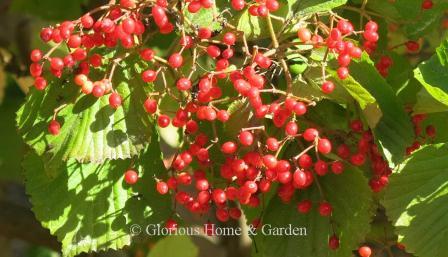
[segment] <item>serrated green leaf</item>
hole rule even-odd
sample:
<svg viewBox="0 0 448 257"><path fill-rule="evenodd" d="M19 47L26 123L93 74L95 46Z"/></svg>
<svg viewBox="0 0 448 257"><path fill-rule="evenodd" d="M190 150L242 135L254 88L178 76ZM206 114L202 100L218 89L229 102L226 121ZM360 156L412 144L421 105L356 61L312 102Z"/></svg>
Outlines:
<svg viewBox="0 0 448 257"><path fill-rule="evenodd" d="M403 243L406 247L406 251L420 257L430 257L437 256L444 257L448 256L448 246L446 243L448 240L448 205L446 204L448 200L448 144L438 144L436 145L429 145L415 152L399 167L397 172L390 177L390 183L386 190L383 202L388 216L392 221L399 236L399 242Z"/></svg>
<svg viewBox="0 0 448 257"><path fill-rule="evenodd" d="M84 95L79 92L79 88L71 82L58 80L52 80L45 91L32 90L25 103L17 113L17 121L19 132L23 137L26 143L33 147L39 155L45 155L47 161L50 161L52 167L56 169L60 161L75 159L81 162L101 162L107 159L125 159L137 155L148 143L152 134L150 117L144 111L143 104L146 98L146 93L151 87L141 81L140 76L135 75L134 68L130 67L123 69L117 69L113 82L114 87L124 100L122 106L115 110L109 106L108 94L98 99L91 95ZM56 136L50 135L47 131L48 124L52 118L53 110L66 103L66 106L57 114L57 119L62 125L60 134ZM97 77L103 76L97 73Z"/></svg>
<svg viewBox="0 0 448 257"><path fill-rule="evenodd" d="M154 175L165 171L161 158L157 140L153 141L151 148L137 161L142 165L132 167L139 171L140 181L131 188L123 180L123 174L129 167L129 161L107 161L102 164L81 164L73 160L62 167L59 175L55 178L49 177L45 171L44 163L36 153L29 153L25 159L24 163L27 193L30 195L33 211L40 222L45 227L62 242L62 252L64 256L74 256L83 252L89 252L110 249L118 249L130 244L132 239L130 230L131 224L138 224L143 230L145 225L161 223L170 214L170 201L156 194Z"/></svg>
<svg viewBox="0 0 448 257"><path fill-rule="evenodd" d="M413 108L414 113L431 113L444 112L448 111L448 106L443 104L438 101L430 94L428 92L425 88L421 88L417 95L417 101Z"/></svg>
<svg viewBox="0 0 448 257"><path fill-rule="evenodd" d="M402 88L409 80L412 76L412 72L413 68L410 63L409 59L404 56L398 54L394 52L389 52L384 55L388 56L392 59L393 63L389 69L388 75L386 79L388 83L392 88L396 92Z"/></svg>
<svg viewBox="0 0 448 257"><path fill-rule="evenodd" d="M298 15L302 16L312 14L318 12L324 12L328 11L345 4L348 0L303 0L301 1L294 1L297 2L293 4L292 7L293 10L297 10Z"/></svg>
<svg viewBox="0 0 448 257"><path fill-rule="evenodd" d="M180 256L185 257L197 257L199 253L199 248L195 245L190 237L185 235L186 236L169 236L157 242L155 246L150 251L148 257L176 257Z"/></svg>
<svg viewBox="0 0 448 257"><path fill-rule="evenodd" d="M412 39L417 39L420 37L424 36L427 32L440 26L440 21L444 15L444 11L448 8L448 3L440 3L435 5L432 9L428 10L424 10L420 17L418 17L413 23L405 25L405 30L408 37Z"/></svg>
<svg viewBox="0 0 448 257"><path fill-rule="evenodd" d="M412 125L409 117L390 86L380 75L376 70L373 63L365 52L361 60L354 62L350 65L350 72L352 79L347 79L343 81L338 81L345 87L350 84L350 87L363 88L362 101L360 102L360 96L353 90L348 90L358 102L363 110L367 109L367 112L363 112L384 155L391 165L395 165L402 161L405 154L405 149L412 144L414 138ZM374 102L370 101L374 98Z"/></svg>
<svg viewBox="0 0 448 257"><path fill-rule="evenodd" d="M250 15L248 9L246 9L238 14L234 19L232 23L236 23L237 30L243 32L248 40L264 38L270 37L268 26L268 24L265 18L258 17ZM275 15L281 17L285 17L288 13L289 8L287 4L281 2L280 9L275 12ZM272 19L273 27L275 31L280 30L283 24L280 21Z"/></svg>
<svg viewBox="0 0 448 257"><path fill-rule="evenodd" d="M272 257L280 256L284 257L333 256L347 257L351 255L352 250L357 248L358 244L369 231L369 224L372 213L371 203L372 205L371 191L367 184L367 180L358 169L348 168L342 175L329 175L319 179L324 193L333 207L333 218L335 225L335 229L340 238L341 244L339 249L335 251L328 248L328 239L332 234L332 230L328 218L320 216L318 212L315 208L308 214L304 215L297 212L295 204L283 204L278 197L274 198L267 207L262 222L264 224L269 224L273 227L285 227L290 224L294 227L306 227L307 232L307 236L265 236L259 233L255 239L260 251L255 256ZM299 200L308 199L312 200L315 205L322 200L319 191L315 185L312 189L301 191L299 195Z"/></svg>
<svg viewBox="0 0 448 257"><path fill-rule="evenodd" d="M348 129L347 114L346 110L341 106L331 101L327 100L324 100L317 103L315 107L309 109L306 114L306 118L310 120L319 125L331 130L344 130L344 131Z"/></svg>
<svg viewBox="0 0 448 257"><path fill-rule="evenodd" d="M212 30L213 31L220 31L222 28L221 24L214 18L219 12L216 8L215 5L213 8L209 8L209 9L202 8L196 13L190 13L186 7L184 13L184 14L187 19L195 26L200 27L206 27ZM191 28L187 27L186 28L186 32L191 32Z"/></svg>
<svg viewBox="0 0 448 257"><path fill-rule="evenodd" d="M239 133L242 128L247 127L260 126L260 120L255 118L254 114L250 105L248 101L239 100L231 103L228 110L230 117L228 121L224 125L224 132L228 137L233 138Z"/></svg>
<svg viewBox="0 0 448 257"><path fill-rule="evenodd" d="M331 95L325 94L321 91L322 77L322 72L320 67L310 67L304 72L303 76L298 76L294 79L293 84L292 93L297 96L311 99L315 101L320 101L324 99L329 99L338 103L346 103L351 100L351 97L343 87L336 87Z"/></svg>
<svg viewBox="0 0 448 257"><path fill-rule="evenodd" d="M428 61L422 62L414 71L414 75L417 80L422 84L427 93L433 97L436 101L440 103L438 106L444 106L448 107L448 39L445 39L442 43L437 49L437 53L431 57ZM424 91L418 100L419 109L425 109L430 111L432 109L425 107L426 103L433 105L433 101L429 102L425 101L423 97L427 97ZM438 111L439 108L434 110L434 111Z"/></svg>

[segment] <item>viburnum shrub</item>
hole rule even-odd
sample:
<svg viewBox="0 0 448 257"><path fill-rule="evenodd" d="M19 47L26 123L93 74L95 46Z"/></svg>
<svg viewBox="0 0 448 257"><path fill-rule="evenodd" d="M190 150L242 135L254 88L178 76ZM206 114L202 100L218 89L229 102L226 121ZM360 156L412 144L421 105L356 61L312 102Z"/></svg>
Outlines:
<svg viewBox="0 0 448 257"><path fill-rule="evenodd" d="M259 234L253 241L263 245L256 250L264 256L348 256L360 246L369 230L371 218L395 169L406 169L406 157L411 162L417 158L422 145L433 143L437 135L435 127L427 122L424 108L416 109L414 103L400 100L400 88L416 82L411 71L398 74L405 59L421 50L423 39L411 37L398 42L388 38L389 19L366 1L348 5L346 1L244 0L219 1L207 0L120 0L98 7L73 20L68 20L42 28L40 37L50 50L36 49L30 53L30 73L34 78L34 88L17 116L20 133L35 152L28 155L25 161L31 198L37 216L62 242L65 256L130 244L129 227L133 224L159 223L174 232L182 222L182 214L186 211L209 222L226 224L231 220L244 219L258 231L265 224L281 227L290 224L308 227L308 237L288 239ZM409 1L407 8L415 7L420 16L441 7L431 1ZM392 205L391 217L394 222L398 219L396 198L386 194L385 206ZM357 251L360 257L372 256L371 248L363 246ZM103 232L98 232L91 220L104 220ZM74 220L80 223L77 228L64 226ZM401 1L384 1L383 6L393 6ZM52 217L45 216L46 209L56 212ZM46 196L54 205L41 203ZM89 218L77 220L85 211ZM425 87L424 76L416 77ZM424 74L429 68L422 69L414 74Z"/></svg>

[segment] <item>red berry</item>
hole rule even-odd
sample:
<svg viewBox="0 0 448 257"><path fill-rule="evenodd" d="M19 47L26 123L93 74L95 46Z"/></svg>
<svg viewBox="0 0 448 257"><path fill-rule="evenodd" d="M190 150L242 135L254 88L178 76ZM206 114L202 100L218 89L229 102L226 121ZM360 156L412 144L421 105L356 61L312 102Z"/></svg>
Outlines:
<svg viewBox="0 0 448 257"><path fill-rule="evenodd" d="M276 138L271 137L266 140L266 144L267 148L271 151L277 151L279 148L280 144Z"/></svg>
<svg viewBox="0 0 448 257"><path fill-rule="evenodd" d="M62 59L57 57L53 58L51 58L50 64L52 69L57 70L62 70L64 67L64 63Z"/></svg>
<svg viewBox="0 0 448 257"><path fill-rule="evenodd" d="M330 203L326 202L323 202L319 204L319 212L321 216L330 216L332 212L332 207Z"/></svg>
<svg viewBox="0 0 448 257"><path fill-rule="evenodd" d="M200 2L198 1L193 1L188 4L188 11L191 13L197 13L202 7Z"/></svg>
<svg viewBox="0 0 448 257"><path fill-rule="evenodd" d="M366 40L372 42L377 42L379 38L379 36L377 32L370 30L366 30L363 35Z"/></svg>
<svg viewBox="0 0 448 257"><path fill-rule="evenodd" d="M337 27L341 32L341 33L345 35L345 34L349 34L353 32L353 26L350 21L344 20L340 20L337 25Z"/></svg>
<svg viewBox="0 0 448 257"><path fill-rule="evenodd" d="M219 221L223 222L227 222L229 218L230 215L229 214L227 210L223 209L217 209L216 212L216 217Z"/></svg>
<svg viewBox="0 0 448 257"><path fill-rule="evenodd" d="M298 126L295 122L291 121L287 123L285 129L286 134L290 136L295 136L298 132L298 128L299 130Z"/></svg>
<svg viewBox="0 0 448 257"><path fill-rule="evenodd" d="M168 18L165 12L164 8L158 5L154 5L151 11L154 19L154 21L159 28L162 28L166 26L169 22Z"/></svg>
<svg viewBox="0 0 448 257"><path fill-rule="evenodd" d="M50 28L43 28L40 33L40 38L41 36L42 41L47 42L49 42L52 38L53 30Z"/></svg>
<svg viewBox="0 0 448 257"><path fill-rule="evenodd" d="M348 54L339 54L338 59L338 61L339 65L345 67L349 65L351 61L351 56Z"/></svg>
<svg viewBox="0 0 448 257"><path fill-rule="evenodd" d="M179 89L177 90L184 91L189 90L191 87L191 83L190 79L186 78L182 78L177 81L176 86Z"/></svg>
<svg viewBox="0 0 448 257"><path fill-rule="evenodd" d="M88 29L92 28L93 24L94 26L94 21L92 17L88 14L87 14L81 17L81 23L84 28Z"/></svg>
<svg viewBox="0 0 448 257"><path fill-rule="evenodd" d="M171 232L175 232L177 229L178 225L176 221L172 219L168 219L165 223L165 228L169 230Z"/></svg>
<svg viewBox="0 0 448 257"><path fill-rule="evenodd" d="M248 11L251 16L256 16L260 15L258 13L258 6L256 5L251 5L248 10Z"/></svg>
<svg viewBox="0 0 448 257"><path fill-rule="evenodd" d="M270 12L274 12L278 10L280 6L278 1L276 0L266 0L266 6Z"/></svg>
<svg viewBox="0 0 448 257"><path fill-rule="evenodd" d="M240 143L244 146L248 146L252 145L252 144L254 140L252 133L248 131L242 131L239 135L239 139Z"/></svg>
<svg viewBox="0 0 448 257"><path fill-rule="evenodd" d="M147 112L151 114L154 114L157 110L157 101L153 99L149 98L144 102L144 107L146 111Z"/></svg>
<svg viewBox="0 0 448 257"><path fill-rule="evenodd" d="M215 203L220 204L224 203L227 199L226 194L222 189L214 189L212 193L212 198Z"/></svg>
<svg viewBox="0 0 448 257"><path fill-rule="evenodd" d="M233 142L230 141L225 143L221 146L221 151L226 154L233 154L237 149L237 145Z"/></svg>
<svg viewBox="0 0 448 257"><path fill-rule="evenodd" d="M353 132L360 133L363 131L363 124L361 120L357 119L358 120L353 120L350 124L350 128L351 128Z"/></svg>
<svg viewBox="0 0 448 257"><path fill-rule="evenodd" d="M362 153L359 153L355 154L350 157L350 161L353 165L358 166L362 166L365 162L365 155Z"/></svg>
<svg viewBox="0 0 448 257"><path fill-rule="evenodd" d="M300 169L298 169L294 172L293 177L293 178L295 185L296 185L300 188L304 188L307 184L307 177L305 172Z"/></svg>
<svg viewBox="0 0 448 257"><path fill-rule="evenodd" d="M136 22L131 18L127 18L123 20L121 26L122 24L123 31L128 34L133 34L136 28Z"/></svg>
<svg viewBox="0 0 448 257"><path fill-rule="evenodd" d="M245 0L231 0L231 5L233 9L238 11L243 10L246 4Z"/></svg>
<svg viewBox="0 0 448 257"><path fill-rule="evenodd" d="M378 25L377 23L373 21L370 21L366 23L365 28L366 31L372 31L376 32L378 29Z"/></svg>
<svg viewBox="0 0 448 257"><path fill-rule="evenodd" d="M147 48L142 50L141 49L140 54L141 58L146 61L150 61L153 60L154 56L155 56L155 52L151 49Z"/></svg>
<svg viewBox="0 0 448 257"><path fill-rule="evenodd" d="M346 79L346 77L347 79L349 75L349 71L347 67L340 67L339 69L338 67L337 73L338 77L342 80Z"/></svg>
<svg viewBox="0 0 448 257"><path fill-rule="evenodd" d="M43 90L45 89L47 85L47 81L42 77L36 77L34 83L35 88L38 90Z"/></svg>
<svg viewBox="0 0 448 257"><path fill-rule="evenodd" d="M172 68L177 68L181 67L183 63L183 59L182 55L178 53L173 53L169 58L168 62Z"/></svg>
<svg viewBox="0 0 448 257"><path fill-rule="evenodd" d="M360 58L362 56L362 52L361 48L358 47L354 47L350 49L349 52L350 56L354 58Z"/></svg>
<svg viewBox="0 0 448 257"><path fill-rule="evenodd" d="M125 173L124 178L125 182L130 185L131 185L135 184L138 180L138 175L136 171L132 170L127 170Z"/></svg>
<svg viewBox="0 0 448 257"><path fill-rule="evenodd" d="M224 34L223 39L223 43L227 44L228 45L234 45L236 40L236 38L235 34L231 32L228 32Z"/></svg>
<svg viewBox="0 0 448 257"><path fill-rule="evenodd" d="M55 120L53 120L49 123L48 127L48 131L53 135L58 135L60 131L61 126L59 122Z"/></svg>
<svg viewBox="0 0 448 257"><path fill-rule="evenodd" d="M306 141L310 142L314 141L317 136L318 138L319 133L316 129L312 128L309 128L304 131L303 136Z"/></svg>
<svg viewBox="0 0 448 257"><path fill-rule="evenodd" d="M337 174L341 174L344 170L344 165L342 161L336 161L332 163L331 168L331 169L333 173L339 175Z"/></svg>
<svg viewBox="0 0 448 257"><path fill-rule="evenodd" d="M206 50L208 55L213 58L215 58L221 55L221 51L220 51L219 47L218 47L214 45L209 45Z"/></svg>
<svg viewBox="0 0 448 257"><path fill-rule="evenodd" d="M313 161L310 155L306 154L303 154L303 155L299 157L298 162L299 166L304 169L311 168L313 164Z"/></svg>
<svg viewBox="0 0 448 257"><path fill-rule="evenodd" d="M318 144L317 147L319 152L323 154L327 154L331 152L332 148L332 144L331 144L330 140L329 140L325 138L322 138L318 140Z"/></svg>
<svg viewBox="0 0 448 257"><path fill-rule="evenodd" d="M318 160L314 165L314 169L317 175L318 174L320 176L324 176L328 171L328 165L325 161L321 160Z"/></svg>
<svg viewBox="0 0 448 257"><path fill-rule="evenodd" d="M212 34L212 32L209 28L203 27L201 28L199 28L198 33L198 37L201 39L207 39L211 38Z"/></svg>
<svg viewBox="0 0 448 257"><path fill-rule="evenodd" d="M426 134L430 137L435 137L436 135L436 128L432 125L428 125L425 130L426 130Z"/></svg>
<svg viewBox="0 0 448 257"><path fill-rule="evenodd" d="M31 61L34 62L38 62L42 59L43 55L41 50L37 49L35 49L31 52L30 57Z"/></svg>
<svg viewBox="0 0 448 257"><path fill-rule="evenodd" d="M90 58L90 62L93 67L100 67L102 64L102 56L98 54L93 54Z"/></svg>
<svg viewBox="0 0 448 257"><path fill-rule="evenodd" d="M159 116L157 121L159 126L162 128L164 128L168 126L170 122L170 118L166 115L163 115L163 114Z"/></svg>
<svg viewBox="0 0 448 257"><path fill-rule="evenodd" d="M159 194L164 195L168 193L169 189L169 188L166 182L160 181L156 183L156 189Z"/></svg>
<svg viewBox="0 0 448 257"><path fill-rule="evenodd" d="M135 2L134 0L120 0L119 2L122 7L128 9L134 8L136 7Z"/></svg>
<svg viewBox="0 0 448 257"><path fill-rule="evenodd" d="M334 236L330 237L329 241L329 245L330 249L335 250L339 248L340 243L339 239L336 235L332 235Z"/></svg>
<svg viewBox="0 0 448 257"><path fill-rule="evenodd" d="M407 41L405 44L406 47L409 52L417 52L419 50L420 46L418 42L414 41Z"/></svg>
<svg viewBox="0 0 448 257"><path fill-rule="evenodd" d="M260 6L259 4L257 11L259 16L264 17L265 17L269 14L269 10L267 9L266 5L262 4Z"/></svg>
<svg viewBox="0 0 448 257"><path fill-rule="evenodd" d="M339 41L341 39L342 35L341 31L337 28L335 28L330 31L330 36L329 36L331 40L335 41Z"/></svg>
<svg viewBox="0 0 448 257"><path fill-rule="evenodd" d="M304 27L300 28L299 27L297 34L298 32L298 38L303 42L307 42L311 40L312 34L310 30Z"/></svg>
<svg viewBox="0 0 448 257"><path fill-rule="evenodd" d="M109 103L112 108L117 109L120 105L121 107L122 102L122 98L121 97L118 93L115 92L113 93L109 96Z"/></svg>
<svg viewBox="0 0 448 257"><path fill-rule="evenodd" d="M154 82L156 80L157 76L157 72L153 70L147 70L142 73L142 80L147 83Z"/></svg>
<svg viewBox="0 0 448 257"><path fill-rule="evenodd" d="M433 1L431 0L424 0L421 6L421 8L425 10L432 9L433 7Z"/></svg>
<svg viewBox="0 0 448 257"><path fill-rule="evenodd" d="M372 253L372 251L370 247L366 246L363 246L358 249L359 256L360 255L362 257L370 257Z"/></svg>
<svg viewBox="0 0 448 257"><path fill-rule="evenodd" d="M231 115L227 112L229 111L223 110L219 110L217 113L217 119L222 122L227 122L229 120L230 116Z"/></svg>
<svg viewBox="0 0 448 257"><path fill-rule="evenodd" d="M309 200L304 200L300 202L299 202L297 206L298 213L299 212L305 214L309 212L311 210L312 206L312 202Z"/></svg>
<svg viewBox="0 0 448 257"><path fill-rule="evenodd" d="M207 179L203 178L204 179L199 179L196 181L196 185L195 185L197 190L200 191L205 191L209 189L209 183Z"/></svg>
<svg viewBox="0 0 448 257"><path fill-rule="evenodd" d="M95 85L94 87L93 85L92 93L95 97L99 98L103 96L105 93L105 88L103 86L99 85Z"/></svg>
<svg viewBox="0 0 448 257"><path fill-rule="evenodd" d="M321 88L323 93L328 94L329 94L333 92L335 87L334 83L331 81L326 81L323 83Z"/></svg>
<svg viewBox="0 0 448 257"><path fill-rule="evenodd" d="M266 155L264 156L263 157L263 164L269 169L275 169L277 166L278 162L276 157L272 155Z"/></svg>

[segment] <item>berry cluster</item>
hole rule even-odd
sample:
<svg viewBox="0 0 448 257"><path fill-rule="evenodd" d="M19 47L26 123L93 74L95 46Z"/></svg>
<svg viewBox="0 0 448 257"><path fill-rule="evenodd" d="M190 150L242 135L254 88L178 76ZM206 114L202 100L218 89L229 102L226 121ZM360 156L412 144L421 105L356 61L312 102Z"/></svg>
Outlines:
<svg viewBox="0 0 448 257"><path fill-rule="evenodd" d="M184 10L193 14L202 9L213 10L214 0L177 1L174 5L165 0L150 1L122 0L117 4L111 4L94 9L77 20L64 22L56 26L42 29L41 37L44 42L51 42L56 45L44 55L39 49L32 50L30 72L35 79L36 89L45 91L49 74L59 78L66 74L80 89L80 93L99 98L108 97L111 109L122 107L122 96L115 90L113 77L116 66L130 56L137 56L150 67L139 75L146 84L164 84L164 90L148 95L142 107L162 129L171 125L185 132L184 144L175 157L165 177L157 178L156 189L160 195L171 194L177 206L181 206L193 213L201 215L214 210L217 220L225 222L231 219L239 219L242 213L241 206L260 207L262 195L272 190L274 184L278 184L277 195L285 204L291 202L295 193L319 184L319 179L330 173L338 175L344 172L346 165L363 166L368 162L374 172L370 184L373 191L377 192L386 185L391 171L379 152L371 134L358 119L350 123L351 131L346 134L347 142L336 145L325 129L302 121L304 116L316 103L311 99L303 98L292 94L292 79L285 56L288 46L301 45L311 46L311 50L303 50L305 55L318 48L326 48L325 60L317 64L322 66L322 92L330 95L336 86L326 75L327 58L333 57L338 61L337 76L342 80L349 77L349 66L352 60L362 57L362 49L349 37L363 35L363 49L370 54L376 47L378 25L373 21L366 22L364 31L356 31L350 21L329 13L331 24L310 20L309 24L298 29L297 38L279 41L272 26L270 13L280 9L279 2L275 0L259 0L248 3L243 0L231 0L231 7L236 11L248 10L250 14L269 21L272 50L248 42L243 33L221 19L219 13L213 18L223 24L223 33L217 33L209 28L196 26L184 18ZM227 105L235 100L245 103L259 126L244 127L239 130L237 136L227 141L222 140L216 132L217 123L225 124L232 117ZM145 45L146 39L154 35L164 35L177 33L179 44L164 56ZM299 214L309 213L315 204L319 215L331 218L333 207L322 194L320 201L302 200L296 204ZM171 97L180 103L174 114L162 109L160 103L164 97ZM110 58L100 55L95 49L118 49L126 49L126 55ZM279 69L286 79L286 90L274 86L273 73ZM137 171L130 169L124 173L124 181L130 185L137 184L139 176ZM57 120L58 109L48 127L50 134L58 136L61 126ZM92 80L91 71L106 66L110 67L101 80ZM384 56L376 68L385 76L392 62ZM302 149L292 156L283 156L285 147L293 144L300 145ZM329 248L336 249L340 246L336 230L329 240ZM65 56L54 56L55 50L65 45L71 51ZM212 63L213 69L207 71L199 65L202 58ZM176 220L171 216L166 222L166 227L173 230L178 226ZM174 85L166 85L165 76L174 73ZM204 127L212 126L213 135L208 134ZM259 218L251 222L259 226L263 221ZM335 151L340 158L331 158L329 154ZM366 251L360 249L360 256L369 256ZM224 90L232 91L230 98ZM218 159L213 152L221 152ZM100 11L105 14L95 18ZM219 175L213 172L219 168ZM228 82L230 89L224 87Z"/></svg>
<svg viewBox="0 0 448 257"><path fill-rule="evenodd" d="M436 135L436 128L432 125L428 125L426 126L424 132L422 128L422 123L426 120L427 116L424 114L417 114L412 117L412 122L414 126L414 128L415 140L413 144L406 149L407 154L409 155L416 150L420 148L422 144L428 141L430 141L434 139ZM426 135L423 134L425 133Z"/></svg>

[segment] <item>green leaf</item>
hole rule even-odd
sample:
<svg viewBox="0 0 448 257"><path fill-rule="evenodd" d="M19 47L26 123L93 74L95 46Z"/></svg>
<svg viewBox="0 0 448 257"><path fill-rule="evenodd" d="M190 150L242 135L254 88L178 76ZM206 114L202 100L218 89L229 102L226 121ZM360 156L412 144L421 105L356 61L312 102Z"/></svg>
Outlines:
<svg viewBox="0 0 448 257"><path fill-rule="evenodd" d="M303 0L299 1L295 1L297 2L291 7L295 10L297 10L297 15L302 16L316 13L317 12L325 12L345 4L348 0Z"/></svg>
<svg viewBox="0 0 448 257"><path fill-rule="evenodd" d="M436 54L431 57L428 61L423 62L414 70L414 74L415 78L419 81L430 95L441 105L448 106L448 38L442 42L442 44L436 49ZM420 108L426 103L419 98ZM423 92L420 96L427 97Z"/></svg>
<svg viewBox="0 0 448 257"><path fill-rule="evenodd" d="M169 236L157 242L157 244L150 251L148 257L176 257L180 256L185 257L197 257L199 254L199 250L197 246L193 243L192 239L188 236Z"/></svg>
<svg viewBox="0 0 448 257"><path fill-rule="evenodd" d="M64 1L44 0L13 0L10 8L12 12L32 14L47 20L70 20L77 19L82 13L81 7L85 1L83 0Z"/></svg>
<svg viewBox="0 0 448 257"><path fill-rule="evenodd" d="M418 38L426 35L428 31L439 28L441 20L444 15L444 11L448 8L448 3L436 3L432 9L428 10L424 10L420 16L411 23L405 26L405 30L408 37L412 39L418 39Z"/></svg>
<svg viewBox="0 0 448 257"><path fill-rule="evenodd" d="M143 83L132 67L116 70L113 82L114 87L123 99L123 105L116 110L110 107L108 100L109 94L98 99L91 95L84 95L79 92L79 87L68 81L72 81L71 76L67 81L52 80L45 91L32 90L25 103L18 112L17 122L20 132L26 143L33 147L39 155L45 154L46 160L53 161L50 166L56 169L60 161L75 159L81 162L101 162L107 159L125 159L137 155L149 143L152 132L150 117L144 112L143 104L146 98L146 93L151 87ZM67 105L57 114L57 120L62 124L60 135L54 136L47 132L47 127L53 115L53 110L63 105ZM92 79L101 78L102 74L95 74Z"/></svg>
<svg viewBox="0 0 448 257"><path fill-rule="evenodd" d="M448 144L438 144L436 145L429 145L415 152L408 158L404 164L400 166L397 172L390 177L390 183L386 190L383 202L388 216L392 221L399 236L399 242L403 243L406 247L406 251L420 257L447 256L448 246L446 243L448 240L448 235L447 231L448 225L448 185Z"/></svg>
<svg viewBox="0 0 448 257"><path fill-rule="evenodd" d="M163 222L170 213L170 201L156 193L154 175L166 173L162 162L157 140L153 141L150 149L136 162L143 164L132 167L139 171L139 182L131 188L123 180L123 174L129 167L129 161L107 161L102 164L81 164L73 160L67 163L56 178L49 177L45 171L44 163L36 153L31 153L26 156L24 163L27 193L29 194L35 215L42 225L46 228L62 242L62 252L64 256L74 256L83 252L89 252L110 249L118 249L131 243L130 225L137 224L144 230L144 226Z"/></svg>
<svg viewBox="0 0 448 257"><path fill-rule="evenodd" d="M7 147L0 148L0 178L7 181L16 180L21 181L21 175L19 171L22 169L20 164L23 158L23 154L25 150L25 146L21 138L17 133L14 123L15 113L23 101L24 96L17 85L10 79L5 89L5 96L4 100L0 105L0 120L2 121L0 124L0 133L2 135L2 145Z"/></svg>
<svg viewBox="0 0 448 257"><path fill-rule="evenodd" d="M224 131L226 135L230 138L235 138L242 128L249 127L253 127L261 125L259 119L256 119L251 107L248 101L239 100L231 103L228 109L230 116L229 120L224 124Z"/></svg>
<svg viewBox="0 0 448 257"><path fill-rule="evenodd" d="M187 8L185 8L184 13L185 17L189 19L189 20L194 26L201 27L206 27L212 30L213 31L220 31L222 28L220 22L216 21L214 17L214 13L218 14L219 13L215 5L213 8L205 9L206 8L201 8L201 10L196 13L190 13ZM192 32L190 27L186 27L186 31L188 32Z"/></svg>
<svg viewBox="0 0 448 257"><path fill-rule="evenodd" d="M339 81L352 95L357 100L364 112L365 116L378 144L381 148L388 161L392 164L398 164L403 158L405 154L405 150L413 141L413 128L409 117L390 86L375 69L373 62L369 58L365 52L361 60L354 62L350 65L350 72L352 79L347 79L343 81ZM371 102L373 98L374 102Z"/></svg>
<svg viewBox="0 0 448 257"><path fill-rule="evenodd" d="M389 70L388 76L385 78L394 91L396 92L402 88L409 80L412 76L412 72L413 68L410 63L409 59L402 55L400 55L394 52L388 52L386 55L390 57L393 61L393 63Z"/></svg>
<svg viewBox="0 0 448 257"><path fill-rule="evenodd" d="M417 101L414 107L413 106L413 111L416 113L433 113L444 112L448 111L448 106L443 104L435 99L425 88L423 88L418 92L417 97Z"/></svg>
<svg viewBox="0 0 448 257"><path fill-rule="evenodd" d="M236 23L237 30L244 32L245 36L248 40L263 38L267 38L270 37L268 26L268 24L265 18L258 17L250 15L247 7L247 9L241 12L234 18L233 23ZM281 17L285 17L288 13L289 8L287 4L281 2L280 8L275 13L275 15ZM281 29L283 24L280 21L272 19L274 31L277 31Z"/></svg>
<svg viewBox="0 0 448 257"><path fill-rule="evenodd" d="M347 111L340 105L328 100L324 100L317 103L315 107L311 108L307 111L306 118L310 120L319 125L331 130L342 130L346 131L348 128L347 115Z"/></svg>
<svg viewBox="0 0 448 257"><path fill-rule="evenodd" d="M333 217L336 233L340 238L341 244L339 249L335 251L328 248L328 239L332 234L332 229L328 218L320 216L316 208L317 203L322 199L318 189L315 184L311 189L300 192L298 201L305 199L311 199L316 207L308 214L298 214L295 204L283 204L277 196L271 200L265 211L262 222L264 224L270 224L272 228L277 227L286 227L291 224L294 227L306 227L307 236L265 236L260 232L255 239L259 249L258 256L269 257L279 256L286 257L313 256L330 256L334 257L339 256L344 257L351 256L352 250L357 248L358 244L369 231L369 222L373 213L371 191L367 184L367 180L358 169L352 168L347 168L343 174L337 176L332 174L319 179L324 193L333 207Z"/></svg>

